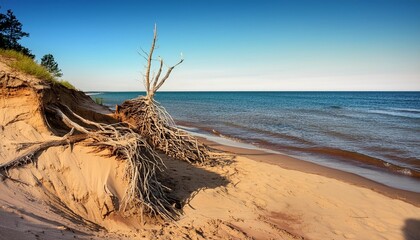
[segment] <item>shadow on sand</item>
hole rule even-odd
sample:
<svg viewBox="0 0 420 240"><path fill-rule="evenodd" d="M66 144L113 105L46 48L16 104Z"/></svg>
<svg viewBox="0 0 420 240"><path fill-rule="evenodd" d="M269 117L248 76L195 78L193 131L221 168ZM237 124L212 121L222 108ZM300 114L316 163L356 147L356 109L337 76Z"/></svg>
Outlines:
<svg viewBox="0 0 420 240"><path fill-rule="evenodd" d="M403 230L405 238L405 240L420 240L420 219L407 219L405 222L405 224L402 230Z"/></svg>
<svg viewBox="0 0 420 240"><path fill-rule="evenodd" d="M216 173L211 172L183 161L177 160L164 156L162 157L167 168L164 172L163 177L163 184L168 187L172 190L169 196L172 201L174 201L176 208L180 209L191 200L200 189L211 189L216 188L222 186L226 186L229 182L226 178Z"/></svg>

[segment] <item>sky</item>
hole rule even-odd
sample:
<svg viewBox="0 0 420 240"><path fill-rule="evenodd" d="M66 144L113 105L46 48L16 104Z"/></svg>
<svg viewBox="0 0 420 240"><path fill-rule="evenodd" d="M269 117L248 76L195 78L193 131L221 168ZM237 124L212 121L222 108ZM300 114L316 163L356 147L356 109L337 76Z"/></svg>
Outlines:
<svg viewBox="0 0 420 240"><path fill-rule="evenodd" d="M327 1L275 0L243 1L215 0L144 1L46 0L0 0L1 11L12 10L23 25L23 30L29 33L31 37L20 40L21 44L32 50L38 61L45 54L52 53L63 72L63 78L83 91L144 91L143 74L146 61L139 53L142 49L149 50L153 35L153 27L156 22L158 30L158 42L155 56L161 56L169 66L179 61L181 52L185 61L175 69L161 90L166 91L323 91L420 90L420 0L341 0Z"/></svg>

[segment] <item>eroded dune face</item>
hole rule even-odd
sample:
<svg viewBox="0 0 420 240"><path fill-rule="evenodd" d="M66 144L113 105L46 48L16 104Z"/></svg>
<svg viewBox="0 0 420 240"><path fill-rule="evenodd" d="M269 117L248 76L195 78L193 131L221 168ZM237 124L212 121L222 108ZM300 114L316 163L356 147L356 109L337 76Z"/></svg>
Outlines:
<svg viewBox="0 0 420 240"><path fill-rule="evenodd" d="M126 169L126 163L113 157L105 156L106 152L98 152L94 149L80 144L69 144L49 148L36 156L35 162L22 165L13 168L8 171L9 178L0 182L0 187L3 193L0 197L3 201L13 203L18 207L24 207L26 201L20 201L16 198L25 198L32 199L31 204L35 208L55 209L60 215L65 214L70 221L81 221L95 228L103 227L110 229L116 227L116 222L112 219L119 218L117 211L124 197L128 182L125 176ZM106 115L106 110L97 105L87 96L80 92L73 91L60 86L51 86L37 79L13 72L1 62L0 70L0 164L3 164L17 157L23 151L19 149L23 143L32 143L58 139L70 130L55 120L55 115L44 110L46 106L59 102L67 106L73 111L87 119L109 123L114 120ZM8 192L15 192L15 196L8 196Z"/></svg>

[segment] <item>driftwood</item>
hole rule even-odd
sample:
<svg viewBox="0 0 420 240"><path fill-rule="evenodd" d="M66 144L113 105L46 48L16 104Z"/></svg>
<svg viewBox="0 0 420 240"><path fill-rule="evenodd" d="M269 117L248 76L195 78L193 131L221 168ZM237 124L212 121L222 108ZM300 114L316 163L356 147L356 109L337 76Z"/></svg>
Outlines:
<svg viewBox="0 0 420 240"><path fill-rule="evenodd" d="M169 114L154 98L155 94L169 77L175 67L181 64L184 60L181 55L179 62L172 66L166 68L166 73L162 76L164 62L163 58L159 57L159 67L156 74L151 75L153 56L157 39L157 30L155 26L152 44L149 53L143 52L147 61L144 77L144 83L146 91L146 96L141 96L137 98L125 101L122 105L116 107L116 116L123 120L131 123L139 134L146 139L151 146L156 149L164 152L165 154L180 160L184 160L190 163L197 163L214 164L222 156L213 150L201 143L194 137L185 131L178 128Z"/></svg>
<svg viewBox="0 0 420 240"><path fill-rule="evenodd" d="M45 141L46 142L24 143L19 144L18 150L26 149L19 156L4 163L0 165L0 171L7 171L12 168L18 167L18 166L27 164L33 161L35 155L51 147L64 145L68 144L72 144L76 142L81 141L87 138L87 134L81 134L73 136L74 127L69 133L62 137L58 139Z"/></svg>

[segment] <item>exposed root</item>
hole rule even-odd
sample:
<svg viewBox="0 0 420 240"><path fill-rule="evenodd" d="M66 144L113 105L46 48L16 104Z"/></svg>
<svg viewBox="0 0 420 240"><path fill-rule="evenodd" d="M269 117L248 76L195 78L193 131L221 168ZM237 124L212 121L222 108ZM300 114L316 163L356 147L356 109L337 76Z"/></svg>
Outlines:
<svg viewBox="0 0 420 240"><path fill-rule="evenodd" d="M178 128L169 114L157 101L144 97L140 97L125 101L120 107L119 105L116 115L132 124L140 135L145 138L150 145L156 149L163 151L165 154L177 159L186 161L190 163L197 163L214 164L219 163L223 160L222 155L217 153L198 141L197 139L186 132Z"/></svg>
<svg viewBox="0 0 420 240"><path fill-rule="evenodd" d="M157 171L161 171L164 165L160 158L143 138L131 129L121 124L117 124L109 125L93 122L83 118L75 113L65 106L50 106L45 109L54 113L67 126L72 129L69 133L59 139L38 143L28 143L20 144L19 150L26 149L22 154L0 166L4 176L8 176L7 171L12 168L34 161L35 155L51 147L69 144L82 141L82 143L89 146L93 146L99 151L106 149L110 150L109 155L115 156L119 159L127 161L126 176L129 180L129 184L124 197L121 202L120 208L122 212L126 212L126 210L139 209L141 214L146 214L150 216L160 216L166 219L174 219L178 213L176 209L172 207L165 194L166 187L161 184L156 175ZM81 133L72 136L75 130ZM83 126L75 122L77 121L83 124Z"/></svg>
<svg viewBox="0 0 420 240"><path fill-rule="evenodd" d="M87 120L74 113L69 109L66 111L84 123L92 126L96 128L95 130L83 127L71 120L58 108L49 108L61 117L64 123L68 126L87 134L92 141L89 145L98 147L98 149L110 149L110 155L115 155L117 158L128 161L126 172L126 176L130 179L128 188L122 202L122 210L134 207L140 207L142 212L151 215L159 215L165 218L173 218L174 214L176 210L172 208L164 192L165 187L160 183L156 176L156 171L161 169L164 165L160 158L141 137L141 136L131 129L120 124L109 125L97 123Z"/></svg>

